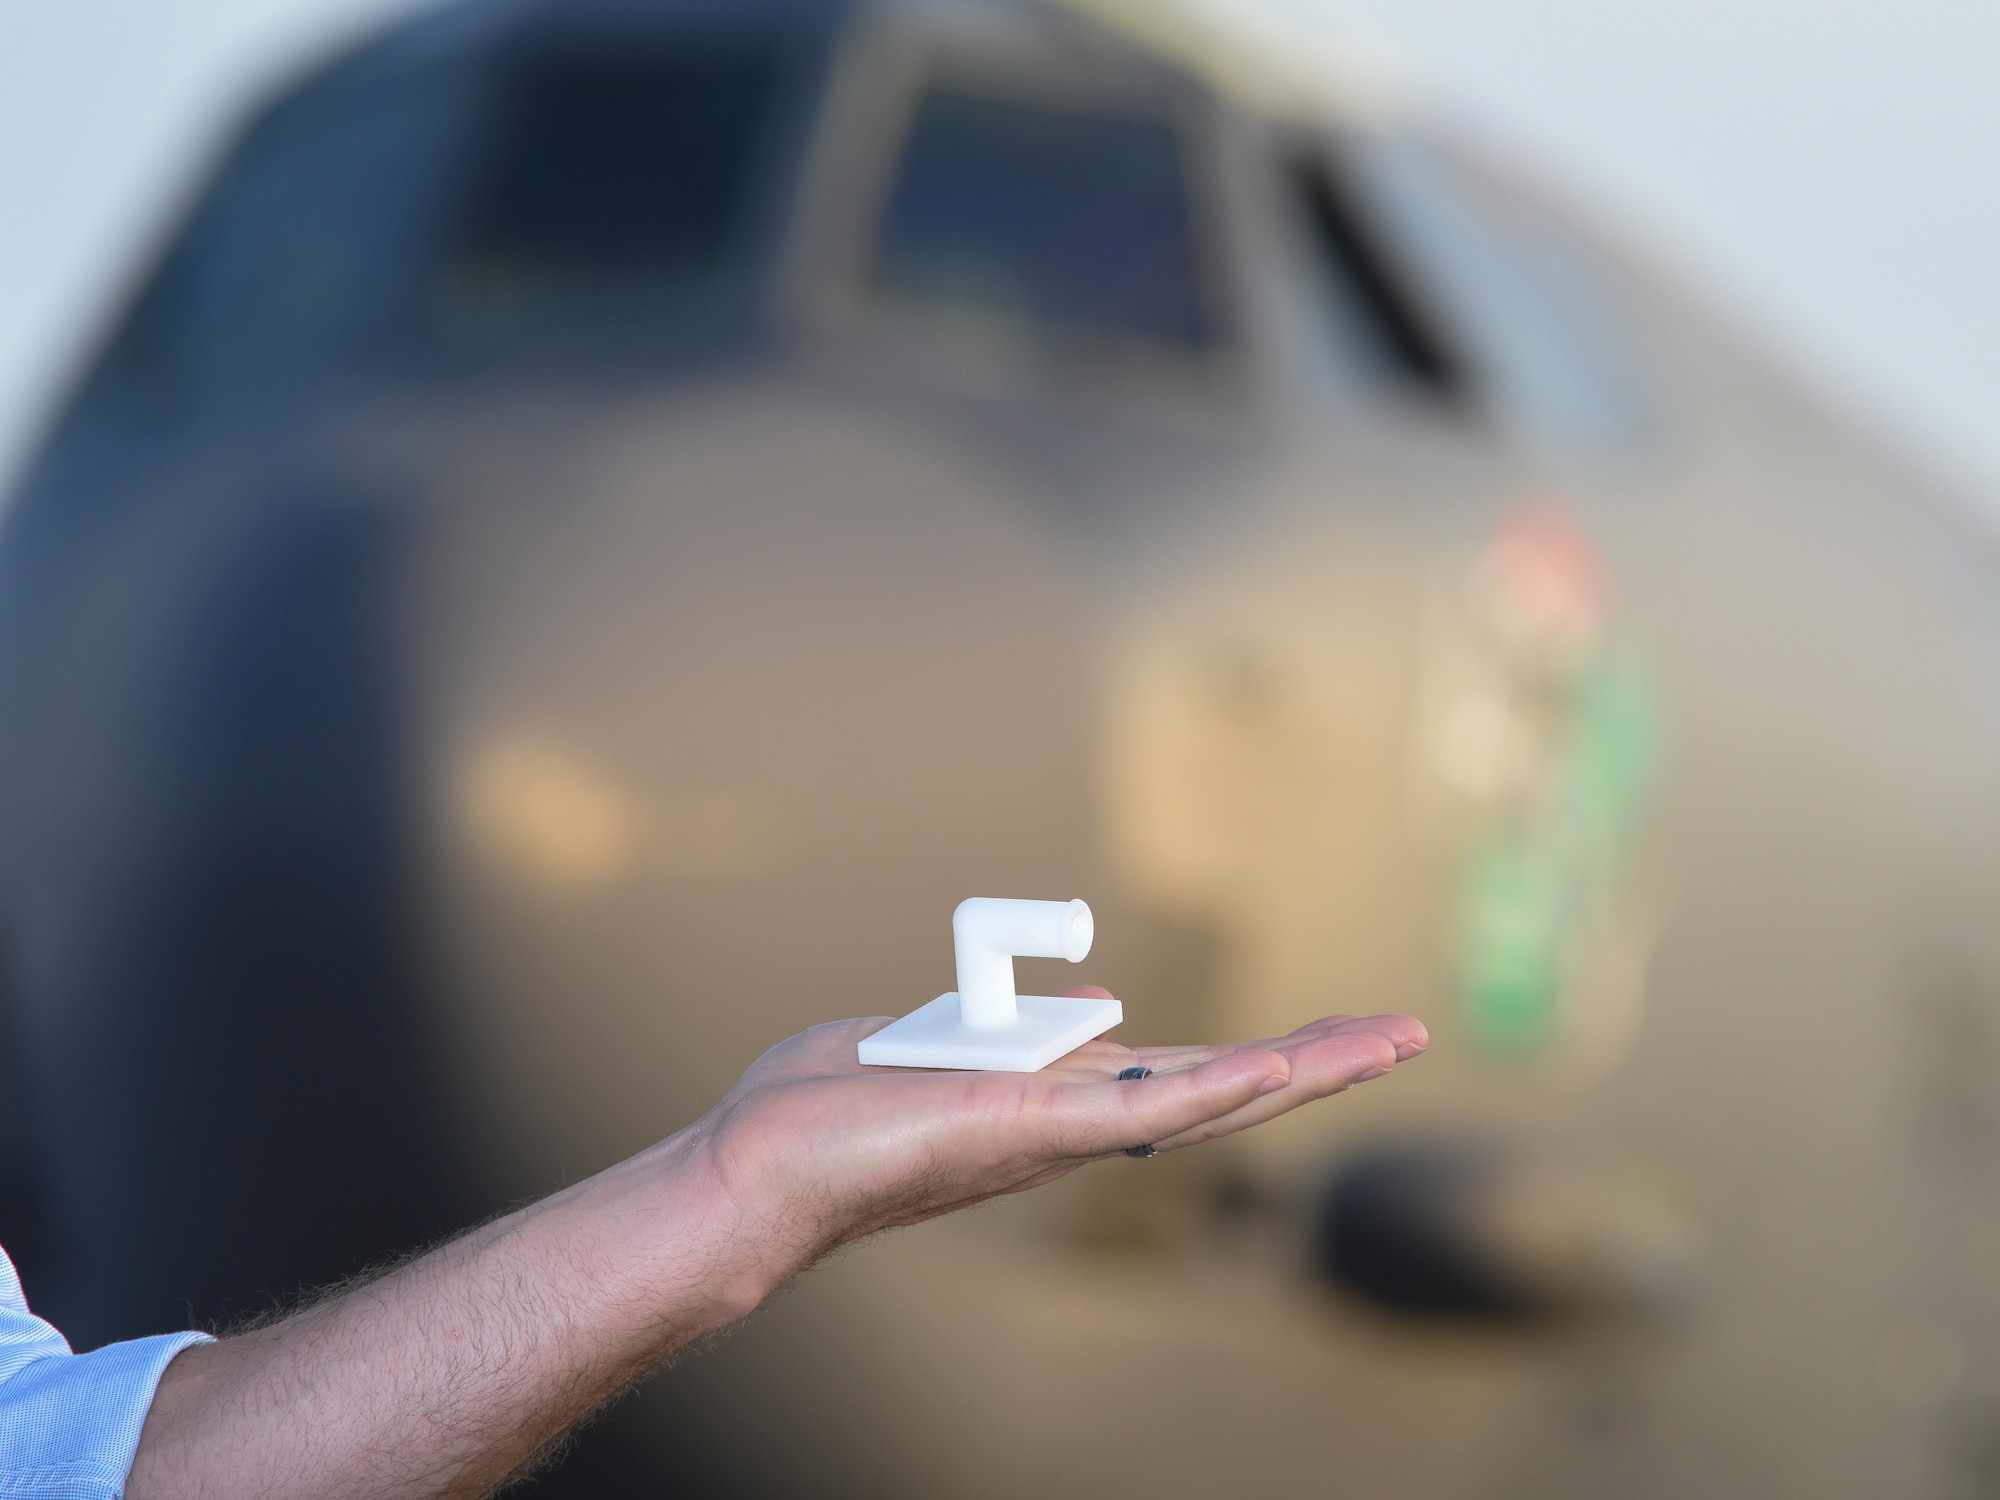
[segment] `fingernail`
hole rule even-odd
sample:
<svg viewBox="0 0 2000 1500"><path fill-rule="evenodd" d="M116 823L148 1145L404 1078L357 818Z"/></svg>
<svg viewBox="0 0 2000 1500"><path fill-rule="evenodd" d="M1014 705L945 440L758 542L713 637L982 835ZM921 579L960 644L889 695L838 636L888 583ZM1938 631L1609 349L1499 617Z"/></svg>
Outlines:
<svg viewBox="0 0 2000 1500"><path fill-rule="evenodd" d="M1262 1097L1286 1086L1289 1081L1288 1077L1280 1075L1273 1075L1265 1080L1256 1093L1258 1097Z"/></svg>
<svg viewBox="0 0 2000 1500"><path fill-rule="evenodd" d="M1356 1077L1355 1082L1365 1082L1385 1075L1391 1070L1387 1067L1381 1067L1377 1066L1362 1073Z"/></svg>
<svg viewBox="0 0 2000 1500"><path fill-rule="evenodd" d="M1428 1048L1426 1043L1405 1042L1396 1046L1396 1057L1399 1062L1408 1060L1424 1052Z"/></svg>

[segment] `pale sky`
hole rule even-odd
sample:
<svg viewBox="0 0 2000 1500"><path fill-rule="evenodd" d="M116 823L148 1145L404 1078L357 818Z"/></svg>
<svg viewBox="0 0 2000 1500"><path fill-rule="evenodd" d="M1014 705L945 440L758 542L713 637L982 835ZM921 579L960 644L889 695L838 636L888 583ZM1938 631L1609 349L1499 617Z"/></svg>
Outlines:
<svg viewBox="0 0 2000 1500"><path fill-rule="evenodd" d="M1992 497L2000 514L2000 181L2000 7L1991 0L1202 0L1300 52L1354 52L1481 131L1500 137L1724 301L1788 354L1877 413L1884 426ZM245 101L336 39L426 0L0 0L0 484L9 477L119 291Z"/></svg>

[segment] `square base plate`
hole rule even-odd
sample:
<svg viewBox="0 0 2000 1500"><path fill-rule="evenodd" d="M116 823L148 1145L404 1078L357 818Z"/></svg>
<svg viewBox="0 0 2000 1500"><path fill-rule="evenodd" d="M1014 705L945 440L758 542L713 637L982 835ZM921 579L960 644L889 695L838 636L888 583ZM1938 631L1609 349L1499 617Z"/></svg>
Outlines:
<svg viewBox="0 0 2000 1500"><path fill-rule="evenodd" d="M948 992L858 1043L858 1059L863 1065L1033 1073L1121 1023L1122 1007L1119 1001L1075 997L1019 996L1017 1020L1009 1027L975 1030L961 1024L958 992Z"/></svg>

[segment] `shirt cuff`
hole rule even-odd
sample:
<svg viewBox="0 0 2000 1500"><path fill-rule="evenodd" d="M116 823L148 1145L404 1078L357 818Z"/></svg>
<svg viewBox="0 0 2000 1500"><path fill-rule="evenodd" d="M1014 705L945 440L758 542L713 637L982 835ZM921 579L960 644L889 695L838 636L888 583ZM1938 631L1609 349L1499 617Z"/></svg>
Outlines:
<svg viewBox="0 0 2000 1500"><path fill-rule="evenodd" d="M165 1366L186 1347L213 1341L205 1333L185 1332L111 1344L83 1355L54 1354L28 1362L0 1384L0 1497L39 1500L116 1500L121 1497L148 1410Z"/></svg>

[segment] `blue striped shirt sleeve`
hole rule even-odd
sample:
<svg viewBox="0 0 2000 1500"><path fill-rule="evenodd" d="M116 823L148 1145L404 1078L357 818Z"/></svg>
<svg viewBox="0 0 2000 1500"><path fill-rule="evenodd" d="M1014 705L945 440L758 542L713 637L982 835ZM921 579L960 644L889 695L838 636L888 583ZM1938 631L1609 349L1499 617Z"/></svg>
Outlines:
<svg viewBox="0 0 2000 1500"><path fill-rule="evenodd" d="M0 1497L9 1500L119 1500L158 1381L168 1362L186 1346L209 1341L207 1334L184 1332L113 1344L78 1356L54 1327L30 1313L12 1263L0 1249Z"/></svg>

